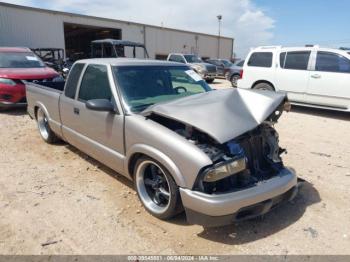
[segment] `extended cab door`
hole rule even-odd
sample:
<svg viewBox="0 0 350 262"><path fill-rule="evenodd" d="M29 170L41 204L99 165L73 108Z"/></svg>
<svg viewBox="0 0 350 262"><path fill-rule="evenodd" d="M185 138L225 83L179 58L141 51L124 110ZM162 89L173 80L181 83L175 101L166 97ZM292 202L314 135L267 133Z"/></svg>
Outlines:
<svg viewBox="0 0 350 262"><path fill-rule="evenodd" d="M350 105L350 60L346 57L340 54L326 51L318 51L313 55L315 55L313 71L311 72L307 94L308 103L325 106L347 109Z"/></svg>
<svg viewBox="0 0 350 262"><path fill-rule="evenodd" d="M124 117L118 102L118 98L110 68L105 65L97 64L91 64L86 67L81 79L80 85L72 111L73 116L69 119L72 121L66 124L72 133L73 133L69 142L75 146L118 172L123 172L124 150ZM94 111L87 109L85 103L93 99L108 99L114 104L117 112L110 112Z"/></svg>
<svg viewBox="0 0 350 262"><path fill-rule="evenodd" d="M308 84L310 71L308 71L311 51L297 51L281 52L279 56L279 64L280 66L276 68L276 89L288 92L288 97L291 101L302 102L306 102L306 92Z"/></svg>

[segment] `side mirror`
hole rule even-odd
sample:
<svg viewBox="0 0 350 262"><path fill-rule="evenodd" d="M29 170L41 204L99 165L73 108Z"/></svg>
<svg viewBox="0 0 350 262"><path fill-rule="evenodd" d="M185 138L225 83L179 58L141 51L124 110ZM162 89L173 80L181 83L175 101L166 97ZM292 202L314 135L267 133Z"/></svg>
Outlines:
<svg viewBox="0 0 350 262"><path fill-rule="evenodd" d="M114 106L109 100L105 99L91 99L93 100L88 100L86 103L86 108L87 108L94 111L100 111L111 112L115 112L115 110Z"/></svg>

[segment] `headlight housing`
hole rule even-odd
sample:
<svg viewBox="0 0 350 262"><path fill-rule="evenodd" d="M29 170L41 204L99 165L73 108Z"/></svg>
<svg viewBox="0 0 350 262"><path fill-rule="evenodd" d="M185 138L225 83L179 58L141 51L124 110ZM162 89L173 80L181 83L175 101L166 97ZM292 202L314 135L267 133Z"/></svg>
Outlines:
<svg viewBox="0 0 350 262"><path fill-rule="evenodd" d="M10 79L4 78L0 78L0 84L4 84L14 86L16 85L16 82Z"/></svg>
<svg viewBox="0 0 350 262"><path fill-rule="evenodd" d="M220 163L216 165L205 171L203 178L203 182L214 182L240 172L246 169L246 158L244 157L227 161L223 163Z"/></svg>

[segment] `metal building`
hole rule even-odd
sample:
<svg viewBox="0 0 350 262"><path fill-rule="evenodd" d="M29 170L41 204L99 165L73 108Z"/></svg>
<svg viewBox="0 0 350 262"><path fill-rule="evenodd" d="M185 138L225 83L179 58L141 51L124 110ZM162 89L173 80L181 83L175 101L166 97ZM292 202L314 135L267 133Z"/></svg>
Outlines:
<svg viewBox="0 0 350 262"><path fill-rule="evenodd" d="M191 53L196 53L203 58L213 58L217 57L219 47L220 58L231 59L233 54L233 38L219 36L174 29L137 23L104 18L70 13L47 10L4 3L0 3L0 46L23 46L33 48L64 48L68 57L81 54L86 55L90 54L90 41L97 39L110 38L134 41L144 43L148 51L150 58L165 59L170 52Z"/></svg>

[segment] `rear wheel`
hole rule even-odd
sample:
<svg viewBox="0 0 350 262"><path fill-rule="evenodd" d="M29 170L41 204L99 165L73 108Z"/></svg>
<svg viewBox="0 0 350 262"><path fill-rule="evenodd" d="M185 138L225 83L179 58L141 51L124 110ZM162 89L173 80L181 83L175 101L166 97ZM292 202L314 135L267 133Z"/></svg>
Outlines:
<svg viewBox="0 0 350 262"><path fill-rule="evenodd" d="M59 139L51 129L49 125L48 119L44 111L40 108L38 108L36 116L38 128L39 132L41 136L44 141L50 144L57 142Z"/></svg>
<svg viewBox="0 0 350 262"><path fill-rule="evenodd" d="M253 89L264 90L275 91L273 87L273 86L268 83L262 82L264 83L259 83L254 86Z"/></svg>
<svg viewBox="0 0 350 262"><path fill-rule="evenodd" d="M236 88L237 86L237 82L240 77L240 75L235 74L237 75L232 75L231 79L230 80L232 87Z"/></svg>
<svg viewBox="0 0 350 262"><path fill-rule="evenodd" d="M207 79L206 82L209 83L213 83L215 79Z"/></svg>
<svg viewBox="0 0 350 262"><path fill-rule="evenodd" d="M136 163L134 174L134 181L138 196L147 211L152 214L152 215L161 219L169 219L182 211L180 196L178 187L169 173L163 166L152 159L147 157L141 157Z"/></svg>

